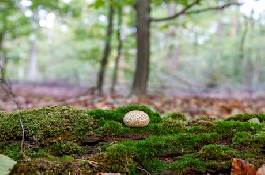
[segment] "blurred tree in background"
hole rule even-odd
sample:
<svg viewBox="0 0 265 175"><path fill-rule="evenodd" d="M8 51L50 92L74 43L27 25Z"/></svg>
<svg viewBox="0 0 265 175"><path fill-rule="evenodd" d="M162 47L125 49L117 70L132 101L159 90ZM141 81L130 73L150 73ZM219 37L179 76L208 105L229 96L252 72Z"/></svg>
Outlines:
<svg viewBox="0 0 265 175"><path fill-rule="evenodd" d="M263 1L214 0L208 1L204 0L184 1L158 0L154 1L142 0L57 0L50 1L38 0L1 0L0 5L0 41L1 75L3 80L6 76L13 81L56 82L79 84L94 87L101 93L109 89L113 92L139 94L154 93L166 93L188 91L205 91L213 89L248 90L264 88L265 72L264 45L265 27L265 9L253 7L262 7ZM246 4L241 6L237 5L245 2Z"/></svg>

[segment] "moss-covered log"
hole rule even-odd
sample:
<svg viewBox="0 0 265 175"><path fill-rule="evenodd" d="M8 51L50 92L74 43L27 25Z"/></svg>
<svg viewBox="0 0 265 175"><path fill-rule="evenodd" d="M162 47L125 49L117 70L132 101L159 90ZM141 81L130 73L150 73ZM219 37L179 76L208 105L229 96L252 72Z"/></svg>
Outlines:
<svg viewBox="0 0 265 175"><path fill-rule="evenodd" d="M253 164L258 167L265 163L265 114L239 114L222 121L212 118L206 116L202 116L195 120L187 120L184 114L177 112L163 116L156 112L145 106L132 105L109 110L82 110L69 106L58 107L60 106L46 107L32 110L16 111L10 113L0 112L0 153L19 161L10 174L62 174L69 173L94 174L98 172L115 172L135 174L145 174L148 172L152 174L216 174L220 173L225 174L230 174L232 164L230 159L235 158L243 159ZM122 121L125 114L132 110L141 110L148 114L150 118L150 122L148 126L140 128L130 128L125 126ZM21 138L22 130L19 122L20 118L24 126L25 132L25 140L23 150L24 156L20 151Z"/></svg>

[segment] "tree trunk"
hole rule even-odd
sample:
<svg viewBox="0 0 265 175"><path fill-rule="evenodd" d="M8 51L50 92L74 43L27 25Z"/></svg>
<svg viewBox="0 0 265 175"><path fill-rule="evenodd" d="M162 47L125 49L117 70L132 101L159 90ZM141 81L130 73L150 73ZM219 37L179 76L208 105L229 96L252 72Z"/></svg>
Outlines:
<svg viewBox="0 0 265 175"><path fill-rule="evenodd" d="M118 12L118 29L117 34L118 44L119 42L118 46L118 50L117 48L118 54L115 60L115 65L113 75L111 87L111 93L114 94L115 92L115 88L118 76L119 63L121 55L122 47L123 43L122 38L122 7L119 7Z"/></svg>
<svg viewBox="0 0 265 175"><path fill-rule="evenodd" d="M111 37L112 33L113 19L114 9L112 5L110 3L109 7L108 18L108 24L106 33L106 37L104 53L103 57L101 61L100 70L98 75L97 84L97 88L96 88L99 94L102 94L104 81L104 78L107 64L109 55L111 51Z"/></svg>
<svg viewBox="0 0 265 175"><path fill-rule="evenodd" d="M7 63L5 51L3 45L4 40L4 36L2 33L0 36L0 64L1 68L0 66L1 70L0 71L1 75L0 80L1 78L1 82L5 82L6 76L6 63Z"/></svg>
<svg viewBox="0 0 265 175"><path fill-rule="evenodd" d="M175 30L176 32L176 28L175 24L171 24L169 27L168 32L168 36L167 43L169 43L169 47L167 53L167 58L166 65L167 69L172 71L172 72L176 71L174 69L174 58L175 54L174 54L176 50L175 49L175 43L176 35ZM176 13L175 12L176 4L174 3L169 3L168 8L168 16L171 16Z"/></svg>
<svg viewBox="0 0 265 175"><path fill-rule="evenodd" d="M136 26L137 28L137 59L135 72L134 77L133 85L131 90L131 94L140 95L146 94L147 90L148 77L149 71L149 65L150 47L149 43L150 37L150 30L149 32L150 24L150 0L137 0L135 3L135 7L137 14Z"/></svg>
<svg viewBox="0 0 265 175"><path fill-rule="evenodd" d="M243 33L242 33L239 45L239 55L237 63L235 65L235 73L238 74L239 74L244 71L244 63L243 65L244 59L245 44L245 40L248 30L248 21L247 17L244 17L244 26ZM240 78L241 80L241 77ZM242 78L243 80L243 77Z"/></svg>
<svg viewBox="0 0 265 175"><path fill-rule="evenodd" d="M30 42L31 42L30 45L29 56L27 71L27 80L30 81L36 81L38 77L37 78L38 74L38 55L37 40L35 34L34 37Z"/></svg>

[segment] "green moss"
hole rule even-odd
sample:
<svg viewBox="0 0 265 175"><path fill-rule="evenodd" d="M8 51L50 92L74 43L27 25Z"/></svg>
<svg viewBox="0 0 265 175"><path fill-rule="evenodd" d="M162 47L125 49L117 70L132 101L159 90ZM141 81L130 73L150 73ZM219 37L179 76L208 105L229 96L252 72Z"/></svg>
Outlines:
<svg viewBox="0 0 265 175"><path fill-rule="evenodd" d="M24 158L20 151L21 151L21 143L17 142L18 143L7 144L3 144L0 148L0 154L3 154L17 161L19 160L23 160ZM39 148L41 147L36 146L32 148L28 148L24 146L23 149L23 153L28 157L35 158L39 157L43 157L46 156L47 152L46 150Z"/></svg>
<svg viewBox="0 0 265 175"><path fill-rule="evenodd" d="M111 135L122 135L127 134L144 135L142 134L151 135L158 135L173 134L186 131L186 128L176 125L171 125L173 124L163 122L158 124L152 123L145 127L139 128L133 128L127 127L120 123L115 121L108 121L101 127L94 132L96 132L98 136Z"/></svg>
<svg viewBox="0 0 265 175"><path fill-rule="evenodd" d="M170 169L174 170L175 174L181 174L179 175L186 174L201 174L218 172L221 173L230 173L232 165L231 161L227 159L225 155L225 160L221 161L220 163L221 158L211 156L211 159L206 161L205 159L205 155L202 151L199 153L187 154L181 157L178 161L174 162L170 165ZM222 155L226 154L226 152L225 151ZM189 170L189 173L187 173L187 170ZM217 154L220 155L220 154L221 153Z"/></svg>
<svg viewBox="0 0 265 175"><path fill-rule="evenodd" d="M86 112L73 107L65 106L62 107L54 106L52 107L46 107L37 109L20 111L16 111L5 115L1 117L0 124L0 140L19 139L21 136L21 128L19 123L19 119L21 119L24 126L25 132L26 137L30 137L34 138L39 141L43 141L45 139L43 138L63 136L67 137L69 139L76 139L75 136L78 135L89 135L93 134L93 129L92 127L94 123L93 118L89 116Z"/></svg>
<svg viewBox="0 0 265 175"><path fill-rule="evenodd" d="M265 151L265 132L262 132L262 131L255 134L254 135L248 132L240 132L236 133L232 140L232 147L237 149L237 157L241 159L245 160L254 165L257 167L258 167L262 166L265 162L264 163Z"/></svg>
<svg viewBox="0 0 265 175"><path fill-rule="evenodd" d="M161 121L161 117L159 113L157 112L152 111L151 109L146 106L134 105L128 105L130 106L119 107L115 109L111 110L103 110L99 109L95 110L88 110L87 113L91 116L96 119L101 119L101 123L103 123L103 121L110 120L116 121L122 123L123 123L123 118L125 114L133 110L138 110L143 111L148 114L150 119L150 123L157 123Z"/></svg>
<svg viewBox="0 0 265 175"><path fill-rule="evenodd" d="M230 159L236 156L235 151L231 148L227 146L222 146L210 144L204 146L199 153L200 157L206 161L208 160L227 161L232 160Z"/></svg>
<svg viewBox="0 0 265 175"><path fill-rule="evenodd" d="M95 174L98 172L119 172L124 173L129 172L133 175L145 174L145 170L153 174L159 173L178 174L229 174L231 169L231 158L234 157L246 160L258 167L264 162L265 142L265 133L264 114L247 114L237 115L223 121L219 121L207 116L202 116L197 119L190 121L181 113L171 113L161 118L160 114L145 106L131 105L110 110L82 110L72 107L46 107L33 110L17 111L10 113L4 113L0 112L0 141L9 141L4 144L0 142L0 154L4 154L16 160L20 160L14 171L18 174L29 172L33 174L47 174L52 172L66 174L73 173L77 171L72 160L84 174ZM123 123L123 118L126 113L133 110L140 110L146 112L150 118L150 125L140 128L134 128L126 127ZM24 151L25 155L31 158L31 161L23 162L23 157L20 152L21 130L19 119L22 119L25 131L25 142ZM31 148L25 147L29 138L37 140ZM233 144L224 146L216 145L222 143L228 143L231 139ZM257 119L262 123L254 122L247 122L251 119ZM92 166L91 161L99 162L97 166ZM90 160L83 160L87 156ZM15 141L15 143L9 144L6 143ZM89 138L95 137L94 141ZM170 159L165 160L168 155Z"/></svg>
<svg viewBox="0 0 265 175"><path fill-rule="evenodd" d="M64 156L62 157L58 160L62 162L66 161L73 162L74 160L74 158L70 156Z"/></svg>
<svg viewBox="0 0 265 175"><path fill-rule="evenodd" d="M53 155L59 156L66 155L77 154L81 154L85 151L76 143L71 141L63 141L60 143L56 143L52 145L47 148L46 148L49 153Z"/></svg>
<svg viewBox="0 0 265 175"><path fill-rule="evenodd" d="M211 127L210 130L211 132L215 131L216 132L220 135L222 139L225 139L234 137L235 133L244 131L246 132L250 132L251 134L255 134L256 132L261 130L264 126L260 124L249 123L234 121L218 121L216 126Z"/></svg>
<svg viewBox="0 0 265 175"><path fill-rule="evenodd" d="M45 157L47 153L47 152L46 150L39 147L40 146L35 146L35 147L27 149L24 149L24 151L25 155L32 158Z"/></svg>
<svg viewBox="0 0 265 175"><path fill-rule="evenodd" d="M198 116L200 117L189 122L188 123L189 126L206 126L204 127L216 126L217 124L217 119L209 117L210 116Z"/></svg>
<svg viewBox="0 0 265 175"><path fill-rule="evenodd" d="M186 121L187 120L185 115L182 113L178 112L175 112L168 114L163 117L163 120L166 119L170 118L174 120Z"/></svg>
<svg viewBox="0 0 265 175"><path fill-rule="evenodd" d="M239 132L235 133L235 134L232 140L232 146L238 145L243 146L249 145L252 140L253 135L251 133L247 132Z"/></svg>
<svg viewBox="0 0 265 175"><path fill-rule="evenodd" d="M265 114L260 113L256 113L250 114L247 113L243 114L238 114L233 116L226 119L224 120L227 121L236 121L245 122L249 122L247 121L253 118L258 118L261 123L264 122L265 122Z"/></svg>
<svg viewBox="0 0 265 175"><path fill-rule="evenodd" d="M17 175L22 174L69 174L73 172L75 172L76 169L72 163L68 163L55 161L50 161L47 159L42 158L38 158L30 161L23 162L19 164L15 165L15 166L12 171L11 174ZM92 172L91 169L90 170L88 166L87 172Z"/></svg>
<svg viewBox="0 0 265 175"><path fill-rule="evenodd" d="M147 170L151 173L161 173L167 170L168 168L169 170L170 165L164 161L156 159L150 159L152 160L147 160L142 162L143 168Z"/></svg>
<svg viewBox="0 0 265 175"><path fill-rule="evenodd" d="M15 160L16 161L23 159L23 157L20 151L20 143L14 143L10 144L5 144L1 145L0 150L0 154L4 154L4 155L9 157Z"/></svg>
<svg viewBox="0 0 265 175"><path fill-rule="evenodd" d="M58 158L55 157L51 155L51 156L46 157L49 159L47 160L54 161L58 161Z"/></svg>
<svg viewBox="0 0 265 175"><path fill-rule="evenodd" d="M152 136L146 139L141 141L135 142L130 141L121 143L121 144L127 146L122 148L127 149L133 154L133 155L137 160L142 161L147 160L158 155L158 154L169 153L181 154L191 152L196 152L196 150L200 149L203 145L208 144L215 143L218 139L219 137L217 133L205 134L201 134L195 135L186 133L183 133L179 134L172 135L158 136ZM108 153L111 154L119 154L119 152L115 153L113 152Z"/></svg>
<svg viewBox="0 0 265 175"><path fill-rule="evenodd" d="M125 145L121 144L115 144L107 148L107 153L105 154L99 154L94 158L98 161L104 160L104 164L101 168L101 171L106 172L118 172L122 173L129 172L129 166L132 162L132 153Z"/></svg>

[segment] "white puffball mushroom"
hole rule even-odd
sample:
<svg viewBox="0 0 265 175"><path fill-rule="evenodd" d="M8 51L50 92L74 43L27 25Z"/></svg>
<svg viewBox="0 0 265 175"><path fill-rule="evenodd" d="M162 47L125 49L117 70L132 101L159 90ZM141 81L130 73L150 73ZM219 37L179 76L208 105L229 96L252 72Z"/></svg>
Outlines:
<svg viewBox="0 0 265 175"><path fill-rule="evenodd" d="M124 119L123 117L123 122L126 126L131 127L144 127L148 125L149 123L149 118L148 114L144 113L146 112L136 110L132 110L134 111L131 111L125 114Z"/></svg>

